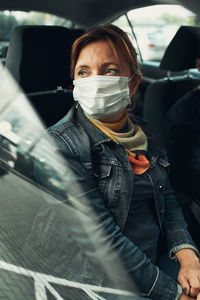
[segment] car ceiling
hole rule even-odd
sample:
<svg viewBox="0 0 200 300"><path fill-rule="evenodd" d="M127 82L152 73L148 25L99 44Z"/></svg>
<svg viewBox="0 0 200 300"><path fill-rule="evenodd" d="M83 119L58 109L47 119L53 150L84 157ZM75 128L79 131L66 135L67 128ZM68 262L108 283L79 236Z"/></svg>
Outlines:
<svg viewBox="0 0 200 300"><path fill-rule="evenodd" d="M131 9L138 8L151 5L160 4L180 4L184 6L197 14L200 14L200 9L199 0L55 0L0 0L0 8L3 9L26 10L31 10L42 11L52 13L69 19L80 26L86 28L103 23L111 21L123 14Z"/></svg>

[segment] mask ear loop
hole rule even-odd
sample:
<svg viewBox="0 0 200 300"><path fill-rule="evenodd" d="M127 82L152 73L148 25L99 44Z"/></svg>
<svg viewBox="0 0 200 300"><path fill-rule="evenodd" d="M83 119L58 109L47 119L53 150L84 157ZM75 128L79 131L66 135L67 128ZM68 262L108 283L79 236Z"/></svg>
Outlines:
<svg viewBox="0 0 200 300"><path fill-rule="evenodd" d="M136 102L135 101L137 96L135 97L136 96L132 96L132 99L131 97L130 102L127 108L131 111L135 110L137 106ZM137 71L137 69L132 76L128 79L128 82L136 75Z"/></svg>
<svg viewBox="0 0 200 300"><path fill-rule="evenodd" d="M128 82L135 76L137 71L135 72L134 73L128 80ZM134 97L130 98L129 106L132 106L132 98Z"/></svg>

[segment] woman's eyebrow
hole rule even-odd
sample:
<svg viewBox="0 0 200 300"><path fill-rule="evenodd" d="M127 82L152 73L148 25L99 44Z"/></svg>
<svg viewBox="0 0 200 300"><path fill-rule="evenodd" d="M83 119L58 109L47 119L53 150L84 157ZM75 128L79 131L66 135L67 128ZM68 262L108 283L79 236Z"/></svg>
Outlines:
<svg viewBox="0 0 200 300"><path fill-rule="evenodd" d="M106 62L102 64L104 67L111 65L114 65L118 67L119 65L117 63L113 62Z"/></svg>
<svg viewBox="0 0 200 300"><path fill-rule="evenodd" d="M84 68L89 68L89 66L87 65L79 65L75 68L77 69Z"/></svg>

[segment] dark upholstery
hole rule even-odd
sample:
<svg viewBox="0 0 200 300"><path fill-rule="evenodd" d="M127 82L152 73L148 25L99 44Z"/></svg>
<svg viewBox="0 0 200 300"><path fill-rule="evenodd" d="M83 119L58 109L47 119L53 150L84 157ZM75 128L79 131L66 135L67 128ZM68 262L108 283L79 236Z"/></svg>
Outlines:
<svg viewBox="0 0 200 300"><path fill-rule="evenodd" d="M150 84L146 90L144 99L143 108L143 116L154 128L160 135L164 145L165 142L166 115L170 107L181 97L188 91L194 88L200 83L200 79L195 78L191 76L183 75L181 76L175 76L168 78L164 78L156 81ZM200 27L196 27L182 26L177 32L173 39L166 50L160 65L161 68L170 71L181 71L185 69L195 67L194 63L196 54L199 53L200 37ZM194 45L196 49L191 49Z"/></svg>
<svg viewBox="0 0 200 300"><path fill-rule="evenodd" d="M143 109L143 116L153 127L161 136L163 142L165 145L165 138L166 134L165 130L166 126L166 115L169 109L172 105L174 103L183 95L188 91L196 87L200 82L200 80L194 78L188 77L182 77L178 76L170 79L160 79L149 85L146 91Z"/></svg>
<svg viewBox="0 0 200 300"><path fill-rule="evenodd" d="M70 63L71 47L76 38L83 34L84 30L74 29L69 29L59 26L30 26L20 26L14 29L10 42L6 59L6 66L18 83L22 88L47 127L59 121L67 112L74 103L72 92L72 81L70 77ZM62 86L61 90L57 88Z"/></svg>
<svg viewBox="0 0 200 300"><path fill-rule="evenodd" d="M72 30L59 26L27 26L22 26L16 27L12 34L6 60L6 66L11 73L26 93L38 92L40 91L53 90L60 86L67 89L72 83L69 72L70 66L70 60L71 46L75 39L84 32L81 30Z"/></svg>
<svg viewBox="0 0 200 300"><path fill-rule="evenodd" d="M29 99L38 113L45 125L48 127L58 122L68 111L74 104L74 102L72 90L61 90L63 91L56 90L52 90L52 91L33 93L27 95Z"/></svg>
<svg viewBox="0 0 200 300"><path fill-rule="evenodd" d="M192 26L181 26L170 43L166 50L161 62L160 67L162 70L179 71L187 70L191 68L195 68L196 64L195 63L197 57L200 57L200 49L199 45L200 35L200 27Z"/></svg>

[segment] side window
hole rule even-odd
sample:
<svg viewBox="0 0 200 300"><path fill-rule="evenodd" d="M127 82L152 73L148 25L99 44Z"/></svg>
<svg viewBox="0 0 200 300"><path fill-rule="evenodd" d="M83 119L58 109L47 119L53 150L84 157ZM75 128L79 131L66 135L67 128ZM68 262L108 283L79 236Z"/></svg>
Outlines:
<svg viewBox="0 0 200 300"><path fill-rule="evenodd" d="M181 25L198 25L199 23L198 17L195 14L179 5L155 5L129 11L127 15L122 16L113 22L113 24L117 25L130 34L134 40L131 25L136 36L137 41L134 41L134 45L138 48L138 53L141 60L148 61L160 61L162 57L167 46L175 34L178 29Z"/></svg>

